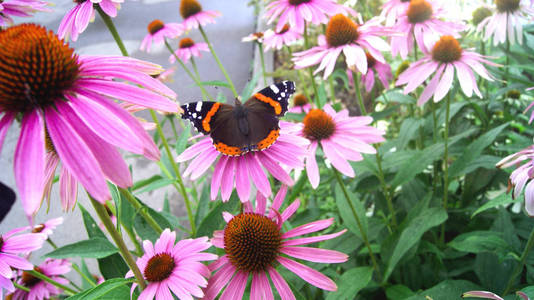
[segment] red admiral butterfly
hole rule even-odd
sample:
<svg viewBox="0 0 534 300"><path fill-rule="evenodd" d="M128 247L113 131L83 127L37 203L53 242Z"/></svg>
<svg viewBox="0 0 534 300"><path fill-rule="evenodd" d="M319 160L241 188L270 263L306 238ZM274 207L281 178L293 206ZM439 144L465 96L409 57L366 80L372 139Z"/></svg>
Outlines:
<svg viewBox="0 0 534 300"><path fill-rule="evenodd" d="M288 106L288 100L295 90L294 83L289 80L268 86L255 94L243 104L236 98L234 106L218 102L194 102L180 106L184 111L181 118L190 120L197 130L206 135L210 135L217 150L225 155L238 156L250 151L256 151L263 150L271 146L279 136L279 118L286 113Z"/></svg>

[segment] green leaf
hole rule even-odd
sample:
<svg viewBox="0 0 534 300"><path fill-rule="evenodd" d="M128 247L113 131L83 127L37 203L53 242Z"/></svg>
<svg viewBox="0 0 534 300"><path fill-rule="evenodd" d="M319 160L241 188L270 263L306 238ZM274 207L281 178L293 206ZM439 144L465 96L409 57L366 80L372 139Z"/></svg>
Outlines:
<svg viewBox="0 0 534 300"><path fill-rule="evenodd" d="M478 208L471 216L471 218L475 217L477 215L482 212L486 211L486 210L500 206L504 206L515 202L519 202L522 201L523 195L522 195L516 199L513 199L511 194L503 193L498 196L487 202L483 205Z"/></svg>
<svg viewBox="0 0 534 300"><path fill-rule="evenodd" d="M334 80L338 78L343 81L343 84L346 90L349 90L349 82L347 74L345 70L343 69L337 69L330 75L332 76Z"/></svg>
<svg viewBox="0 0 534 300"><path fill-rule="evenodd" d="M175 145L175 150L177 154L178 155L182 154L185 150L186 149L188 140L191 135L191 124L188 122L178 138Z"/></svg>
<svg viewBox="0 0 534 300"><path fill-rule="evenodd" d="M387 102L391 102L403 104L414 104L416 103L416 99L411 96L407 95L404 95L404 94L397 91L391 91L387 93L386 92L385 96L381 96L380 99L388 100L387 101Z"/></svg>
<svg viewBox="0 0 534 300"><path fill-rule="evenodd" d="M96 223L92 217L83 206L79 203L78 204L78 205L82 214L83 222L89 238L101 238L106 239L105 235L100 228Z"/></svg>
<svg viewBox="0 0 534 300"><path fill-rule="evenodd" d="M103 258L118 252L118 249L113 246L107 239L99 238L91 238L91 239L78 242L60 247L46 254L45 257L60 259L67 258L75 257L88 258Z"/></svg>
<svg viewBox="0 0 534 300"><path fill-rule="evenodd" d="M69 300L76 300L111 299L130 299L130 289L126 285L135 281L133 280L135 279L115 278L106 281L95 287L90 289L83 292L67 298Z"/></svg>
<svg viewBox="0 0 534 300"><path fill-rule="evenodd" d="M362 288L366 287L371 280L373 272L373 268L369 267L357 267L347 271L342 275L338 281L338 290L335 292L329 293L326 300L339 300L343 299L350 300L355 299L358 293Z"/></svg>
<svg viewBox="0 0 534 300"><path fill-rule="evenodd" d="M328 101L327 96L325 85L325 81L321 81L321 83L318 87L318 92L317 90L318 96L317 94L319 105L319 107L322 108L327 102Z"/></svg>
<svg viewBox="0 0 534 300"><path fill-rule="evenodd" d="M105 279L118 278L122 278L128 272L129 268L124 261L121 255L117 253L100 259L98 259L98 263L99 269L102 275Z"/></svg>
<svg viewBox="0 0 534 300"><path fill-rule="evenodd" d="M212 81L204 81L200 82L201 85L206 86L216 86L230 88L230 84L224 81L216 80Z"/></svg>
<svg viewBox="0 0 534 300"><path fill-rule="evenodd" d="M350 191L346 190L351 200L352 208L347 201L343 192L339 184L335 188L335 198L338 210L341 217L346 227L357 236L362 239L362 233L355 218L353 214L353 207L354 211L358 217L362 228L365 234L367 235L368 227L367 218L365 214L365 210L363 205L359 199Z"/></svg>
<svg viewBox="0 0 534 300"><path fill-rule="evenodd" d="M418 293L418 294L404 300L427 300L432 299L436 300L447 299L460 299L461 295L467 291L478 290L482 289L479 286L469 281L463 280L446 280L429 289Z"/></svg>
<svg viewBox="0 0 534 300"><path fill-rule="evenodd" d="M142 240L149 240L155 242L161 235L155 231L146 221L141 215L137 213L134 220L134 228L137 233ZM158 224L162 229L168 228L172 228L171 224L164 215L160 213L149 207L142 202L138 199L137 199L141 205L143 205L142 209L146 210Z"/></svg>
<svg viewBox="0 0 534 300"><path fill-rule="evenodd" d="M198 203L196 212L195 217L195 223L197 227L200 226L201 221L205 218L209 211L210 195L210 188L211 186L207 184L206 183L202 189Z"/></svg>
<svg viewBox="0 0 534 300"><path fill-rule="evenodd" d="M141 194L147 192L148 192L162 188L172 184L175 182L173 179L166 178L162 178L158 180L151 183L141 190L135 191L135 195Z"/></svg>
<svg viewBox="0 0 534 300"><path fill-rule="evenodd" d="M415 138L416 133L417 133L419 128L423 125L424 121L419 119L408 118L403 121L403 122L399 131L399 134L397 140L397 148L400 149L404 149L409 142L411 140Z"/></svg>
<svg viewBox="0 0 534 300"><path fill-rule="evenodd" d="M402 300L414 295L414 292L409 288L405 286L400 284L396 284L396 285L391 286L386 289L386 293L387 299L392 300Z"/></svg>
<svg viewBox="0 0 534 300"><path fill-rule="evenodd" d="M154 182L163 178L161 175L155 175L146 179L140 180L135 182L132 188L133 191L135 191L148 185Z"/></svg>
<svg viewBox="0 0 534 300"><path fill-rule="evenodd" d="M217 204L210 212L200 223L197 230L196 237L209 236L213 236L213 231L218 230L223 230L225 223L221 213L224 211L233 211L237 208L239 201L235 192L234 192L228 202L218 202Z"/></svg>
<svg viewBox="0 0 534 300"><path fill-rule="evenodd" d="M482 151L494 142L499 135L508 125L508 122L487 132L478 138L466 147L462 155L459 156L457 160L452 163L449 169L449 178L453 178L460 175L465 174L464 170L469 167L471 163L481 155Z"/></svg>
<svg viewBox="0 0 534 300"><path fill-rule="evenodd" d="M509 245L502 238L498 233L490 231L474 231L472 232L464 233L458 236L450 242L449 241L448 246L457 250L460 251L472 253L491 252L498 252L502 253L507 251Z"/></svg>
<svg viewBox="0 0 534 300"><path fill-rule="evenodd" d="M122 202L122 197L117 187L109 182L107 182L110 193L116 209L115 214L117 219L116 228L119 233L121 232L121 226L122 222L121 218L122 216L121 212Z"/></svg>
<svg viewBox="0 0 534 300"><path fill-rule="evenodd" d="M421 213L412 219L408 220L393 249L392 254L387 263L387 267L384 276L384 282L385 282L405 253L418 242L424 233L430 229L444 222L448 217L446 211L441 207L425 208Z"/></svg>

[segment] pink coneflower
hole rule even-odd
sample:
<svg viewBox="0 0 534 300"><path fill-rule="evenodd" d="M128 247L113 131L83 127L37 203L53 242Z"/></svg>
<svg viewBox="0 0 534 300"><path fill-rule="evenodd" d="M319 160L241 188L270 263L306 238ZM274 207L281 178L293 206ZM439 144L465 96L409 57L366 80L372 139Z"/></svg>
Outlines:
<svg viewBox="0 0 534 300"><path fill-rule="evenodd" d="M331 18L326 29L326 36L322 35L318 38L319 45L311 49L295 53L293 60L297 69L309 67L313 65L320 64L314 74L324 69L324 74L323 78L326 79L333 72L338 56L343 52L345 56L347 66L351 69L357 69L363 74L367 73L368 66L365 51L367 51L378 61L384 63L386 62L380 51L389 51L389 45L379 37L392 34L391 30L384 27L380 26L377 19L372 19L362 25L358 25L347 17L341 14L338 14Z"/></svg>
<svg viewBox="0 0 534 300"><path fill-rule="evenodd" d="M38 12L47 12L51 10L45 7L49 5L49 3L45 1L35 0L6 0L4 1L0 1L0 26L13 25L13 21L12 16L19 17L31 17L33 13Z"/></svg>
<svg viewBox="0 0 534 300"><path fill-rule="evenodd" d="M120 3L124 2L124 0L75 0L76 5L70 10L67 13L63 18L59 26L57 33L60 39L64 39L68 42L69 37L74 41L76 41L78 37L87 27L90 22L94 21L95 13L94 5L99 5L104 12L111 17L115 17L117 15L117 11L120 7Z"/></svg>
<svg viewBox="0 0 534 300"><path fill-rule="evenodd" d="M375 71L379 79L385 89L387 89L389 85L389 81L393 79L391 65L379 62L370 55L366 53L368 67L368 71L366 74L362 75L361 80L364 85L367 92L370 92L374 86L375 82ZM347 70L347 74L349 79L349 82L352 86L354 83L353 75L351 70Z"/></svg>
<svg viewBox="0 0 534 300"><path fill-rule="evenodd" d="M382 9L380 16L381 18L385 19L385 25L389 27L394 25L398 17L406 12L410 4L410 0L390 0L383 4Z"/></svg>
<svg viewBox="0 0 534 300"><path fill-rule="evenodd" d="M394 57L399 53L404 60L413 49L414 43L414 35L418 46L423 51L428 51L441 35L451 35L455 37L459 37L458 32L465 29L465 24L440 20L440 19L450 17L445 9L437 1L416 0L412 0L404 14L398 17L398 21L391 29L404 34L391 37L391 50Z"/></svg>
<svg viewBox="0 0 534 300"><path fill-rule="evenodd" d="M480 54L462 49L458 41L453 36L442 36L434 45L429 52L424 51L425 55L422 59L414 63L406 70L399 75L396 85L401 85L405 84L404 93L406 94L414 90L418 87L428 78L435 73L434 77L430 81L418 99L418 105L423 105L434 94L434 102L438 102L445 97L452 86L455 70L461 87L464 93L467 97L472 97L473 90L477 96L482 97L477 85L473 70L487 80L492 81L494 80L481 63L483 63L494 66L500 66L487 60Z"/></svg>
<svg viewBox="0 0 534 300"><path fill-rule="evenodd" d="M288 110L288 112L295 113L306 113L311 109L311 105L309 101L305 95L301 94L295 94L293 97L293 103L292 107Z"/></svg>
<svg viewBox="0 0 534 300"><path fill-rule="evenodd" d="M470 291L462 294L462 298L480 298L498 300L503 300L505 299L501 297L494 293L486 291ZM524 292L518 291L516 293L517 296L521 297L522 300L530 300L530 299Z"/></svg>
<svg viewBox="0 0 534 300"><path fill-rule="evenodd" d="M160 20L156 19L151 22L147 27L148 33L143 40L140 46L140 50L150 52L151 47L152 43L158 44L162 44L166 38L172 39L178 37L184 32L184 28L182 24L174 23L164 23Z"/></svg>
<svg viewBox="0 0 534 300"><path fill-rule="evenodd" d="M30 293L22 290L17 289L13 295L13 300L40 300L49 299L60 294L62 291L55 286L32 275L23 271L21 277L17 283L30 289ZM70 282L62 276L71 271L71 263L65 259L52 259L48 258L39 266L34 268L35 271L44 275L61 284L65 285Z"/></svg>
<svg viewBox="0 0 534 300"><path fill-rule="evenodd" d="M305 22L312 23L316 25L328 23L328 16L332 16L339 13L344 14L348 13L355 16L356 12L350 8L336 3L334 0L277 0L267 4L265 17L269 18L268 23L272 23L279 16L278 22L275 30L280 32L287 22L297 33L304 33Z"/></svg>
<svg viewBox="0 0 534 300"><path fill-rule="evenodd" d="M221 13L217 11L203 11L200 3L196 0L181 0L180 7L180 13L183 19L183 24L187 31L211 23L215 23L214 18L221 16Z"/></svg>
<svg viewBox="0 0 534 300"><path fill-rule="evenodd" d="M278 212L286 195L287 187L283 185L275 198L268 214L266 214L266 198L258 191L255 211L249 201L245 203L243 212L235 216L225 212L223 216L227 224L224 230L214 232L212 242L215 247L224 248L225 254L209 266L211 271L217 271L210 279L206 291L205 300L215 299L221 290L226 287L219 299L241 300L250 274L252 277L250 299L274 299L271 286L267 274L268 273L281 299L295 299L290 287L277 270L276 266L280 264L307 282L319 288L330 291L334 291L338 288L332 280L319 272L286 256L318 263L341 263L347 261L347 255L338 251L308 247L294 247L331 239L342 235L346 230L331 234L308 237L292 238L319 231L327 228L334 222L333 218L315 221L295 228L286 232L281 231L282 226L297 210L300 204L299 200L294 201L282 213Z"/></svg>
<svg viewBox="0 0 534 300"><path fill-rule="evenodd" d="M33 233L40 233L44 234L48 237L53 234L53 230L55 230L57 226L61 225L63 222L63 217L59 217L59 218L50 219L44 223L40 224L34 226L32 230Z"/></svg>
<svg viewBox="0 0 534 300"><path fill-rule="evenodd" d="M21 233L30 229L30 226L23 227L14 229L3 235L0 235L0 299L3 299L3 289L5 289L9 292L14 292L15 288L11 280L15 275L12 269L27 270L33 269L33 265L24 258L18 256L41 248L47 237L46 234L40 233Z"/></svg>
<svg viewBox="0 0 534 300"><path fill-rule="evenodd" d="M276 32L271 29L267 30L264 35L263 45L265 46L264 50L266 53L270 48L280 50L284 45L288 46L296 41L301 39L302 35L297 32L292 30L289 25L286 24L281 30Z"/></svg>
<svg viewBox="0 0 534 300"><path fill-rule="evenodd" d="M139 300L162 299L173 299L173 294L180 299L192 299L192 296L202 298L204 294L200 287L206 287L207 281L205 278L209 277L211 272L202 262L217 259L217 255L205 252L201 252L211 247L207 237L180 240L175 244L176 236L176 232L165 229L158 240L154 244L146 239L143 243L143 247L145 252L143 256L137 259L137 265L143 273L144 278L148 281L148 285L139 296ZM133 272L129 271L125 277L134 277ZM137 287L136 282L132 287L132 291Z"/></svg>
<svg viewBox="0 0 534 300"><path fill-rule="evenodd" d="M116 99L163 111L178 112L178 105L166 97L175 97L175 93L149 75L161 71L159 66L131 58L107 56L79 56L52 32L33 24L22 24L0 32L0 111L3 115L0 120L0 146L5 138L4 133L16 117L21 117L21 131L14 158L15 181L19 191L19 195L27 214L32 215L39 209L45 188L44 184L47 152L53 151L71 176L79 182L94 198L103 203L110 198L106 179L122 187L132 186L130 171L115 146L154 160L159 159L159 151L150 137L135 118L117 105ZM134 84L128 84L114 79L122 79ZM49 135L50 145L44 141Z"/></svg>
<svg viewBox="0 0 534 300"><path fill-rule="evenodd" d="M496 45L502 43L506 43L507 37L512 45L517 41L521 45L522 44L523 36L523 26L529 23L531 23L534 16L534 7L532 7L532 1L526 0L494 0L497 10L495 14L486 18L477 27L477 32L485 31L484 40L486 40L493 36L493 44Z"/></svg>
<svg viewBox="0 0 534 300"><path fill-rule="evenodd" d="M228 201L235 186L238 195L242 202L249 201L251 180L256 188L267 197L271 195L271 186L263 168L275 178L285 184L292 185L293 181L282 166L290 168L303 168L302 160L306 154L305 146L309 144L307 140L288 132L293 125L286 122L280 122L280 135L272 146L262 151L253 151L237 156L230 156L218 151L213 144L213 140L209 137L205 137L195 144L187 149L177 158L177 162L183 162L193 159L184 173L184 177L190 176L191 180L196 180L214 164L217 159L211 183L211 199L215 201L220 189L222 201Z"/></svg>
<svg viewBox="0 0 534 300"><path fill-rule="evenodd" d="M312 109L305 117L303 121L304 126L300 130L299 134L311 141L307 158L305 163L308 177L313 188L318 186L320 179L319 171L316 159L316 151L319 144L320 143L325 156L335 168L345 175L351 177L355 176L354 170L348 161L359 161L363 159L361 153L367 153L372 154L376 153L375 148L369 144L385 141L382 136L384 132L368 125L373 121L372 117L365 116L355 117L349 117L347 109L337 112L327 103L322 109Z"/></svg>
<svg viewBox="0 0 534 300"><path fill-rule="evenodd" d="M184 38L180 40L178 49L174 53L180 60L186 63L193 57L201 57L201 51L209 52L209 48L207 43L199 42L201 43L196 43L190 38ZM169 62L173 63L177 60L173 54L169 58Z"/></svg>
<svg viewBox="0 0 534 300"><path fill-rule="evenodd" d="M252 33L242 38L242 42L256 42L261 43L263 42L264 34L263 32L254 32L256 33Z"/></svg>
<svg viewBox="0 0 534 300"><path fill-rule="evenodd" d="M525 189L525 207L526 211L529 216L534 216L534 181L530 180L534 171L534 146L530 146L530 147L508 156L498 162L496 166L499 168L507 168L515 165L520 167L517 168L511 173L509 181L509 190L513 188L512 198L517 198L520 194L524 187ZM525 160L527 161L523 165L519 166Z"/></svg>

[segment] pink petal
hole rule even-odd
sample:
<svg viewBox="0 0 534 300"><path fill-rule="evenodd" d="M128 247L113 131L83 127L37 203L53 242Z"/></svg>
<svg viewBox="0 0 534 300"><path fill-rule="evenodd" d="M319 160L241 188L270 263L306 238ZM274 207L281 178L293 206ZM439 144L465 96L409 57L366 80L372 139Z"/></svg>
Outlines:
<svg viewBox="0 0 534 300"><path fill-rule="evenodd" d="M321 273L309 267L289 259L280 256L276 258L278 262L304 280L313 285L319 288L330 291L337 291L337 286L332 280Z"/></svg>
<svg viewBox="0 0 534 300"><path fill-rule="evenodd" d="M234 186L234 175L236 163L236 158L230 157L228 161L224 170L223 171L224 176L222 177L221 184L221 195L223 202L229 200L230 197ZM225 157L224 154L223 157Z"/></svg>
<svg viewBox="0 0 534 300"><path fill-rule="evenodd" d="M215 200L217 197L221 183L224 171L225 168L228 161L228 157L226 155L222 155L216 165L212 176L210 196L211 200Z"/></svg>
<svg viewBox="0 0 534 300"><path fill-rule="evenodd" d="M280 208L284 200L287 193L288 186L286 185L281 185L281 186L278 192L275 197L271 206L271 210L269 213L269 218L273 218L274 216L274 211L278 211Z"/></svg>
<svg viewBox="0 0 534 300"><path fill-rule="evenodd" d="M345 229L341 231L336 233L311 237L299 238L290 240L286 240L281 243L285 246L300 245L301 245L313 243L326 240L332 239L337 237L348 231Z"/></svg>
<svg viewBox="0 0 534 300"><path fill-rule="evenodd" d="M283 278L274 268L270 267L269 267L268 271L271 278L282 300L294 300L296 299L289 286L285 280Z"/></svg>
<svg viewBox="0 0 534 300"><path fill-rule="evenodd" d="M326 140L321 141L322 148L326 156L335 168L345 175L350 177L354 177L355 175L354 171L352 167L345 158L340 155L336 149L335 145L334 145Z"/></svg>
<svg viewBox="0 0 534 300"><path fill-rule="evenodd" d="M298 209L300 205L300 201L297 199L286 208L283 212L281 216L282 217L282 221L284 222L290 218Z"/></svg>
<svg viewBox="0 0 534 300"><path fill-rule="evenodd" d="M344 262L348 260L348 255L337 251L325 249L306 247L281 247L280 252L285 254L296 258L314 262L323 263L340 263Z"/></svg>
<svg viewBox="0 0 534 300"><path fill-rule="evenodd" d="M312 187L312 188L316 189L318 187L320 180L320 175L317 164L316 157L316 151L318 144L317 142L312 142L309 149L309 154L306 158L306 170L308 178Z"/></svg>
<svg viewBox="0 0 534 300"><path fill-rule="evenodd" d="M1 154L3 143L9 128L14 118L14 113L8 112L6 112L0 120L0 154Z"/></svg>
<svg viewBox="0 0 534 300"><path fill-rule="evenodd" d="M237 193L240 199L245 200L245 201L249 199L250 193L250 183L249 174L247 166L245 159L240 159L242 160L237 160L236 173L236 187Z"/></svg>
<svg viewBox="0 0 534 300"><path fill-rule="evenodd" d="M295 228L288 231L283 234L282 235L282 239L285 239L302 235L319 231L329 227L329 226L333 224L334 219L333 218L329 218L329 219L320 220L309 223Z"/></svg>
<svg viewBox="0 0 534 300"><path fill-rule="evenodd" d="M259 190L267 197L271 195L271 190L270 183L255 155L246 155L242 157L246 160L249 171L250 176L251 176L254 183Z"/></svg>
<svg viewBox="0 0 534 300"><path fill-rule="evenodd" d="M449 64L448 64L442 76L440 81L437 86L434 95L434 102L438 102L446 96L450 89L451 88L454 77L454 69L453 65Z"/></svg>
<svg viewBox="0 0 534 300"><path fill-rule="evenodd" d="M286 171L276 162L262 152L258 152L257 156L261 163L267 170L270 173L277 179L283 183L289 185L293 185L294 183L292 179Z"/></svg>
<svg viewBox="0 0 534 300"><path fill-rule="evenodd" d="M59 181L60 189L60 197L63 209L66 211L73 210L75 207L77 196L77 182L76 180L67 169L66 167L62 167Z"/></svg>

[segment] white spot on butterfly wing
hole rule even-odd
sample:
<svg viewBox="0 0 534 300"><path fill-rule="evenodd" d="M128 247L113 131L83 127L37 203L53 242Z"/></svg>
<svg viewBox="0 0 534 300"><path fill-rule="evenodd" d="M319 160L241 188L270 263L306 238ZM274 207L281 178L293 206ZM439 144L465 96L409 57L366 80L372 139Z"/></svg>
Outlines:
<svg viewBox="0 0 534 300"><path fill-rule="evenodd" d="M284 97L286 96L286 93L285 92L281 92L281 96Z"/></svg>
<svg viewBox="0 0 534 300"><path fill-rule="evenodd" d="M270 86L270 88L275 94L279 93L279 91L278 87L274 84Z"/></svg>
<svg viewBox="0 0 534 300"><path fill-rule="evenodd" d="M195 110L198 112L201 112L202 106L203 103L201 102L197 102Z"/></svg>

